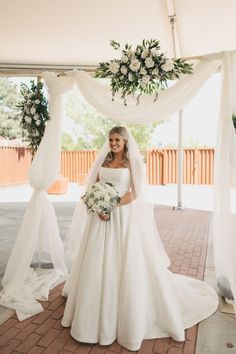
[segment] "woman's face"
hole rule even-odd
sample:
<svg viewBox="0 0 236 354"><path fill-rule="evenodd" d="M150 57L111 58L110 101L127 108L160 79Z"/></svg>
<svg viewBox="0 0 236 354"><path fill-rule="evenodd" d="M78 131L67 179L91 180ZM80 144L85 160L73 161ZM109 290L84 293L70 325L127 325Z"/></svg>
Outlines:
<svg viewBox="0 0 236 354"><path fill-rule="evenodd" d="M111 151L115 154L122 152L124 149L125 142L123 138L117 133L114 133L110 135L109 140L109 144Z"/></svg>

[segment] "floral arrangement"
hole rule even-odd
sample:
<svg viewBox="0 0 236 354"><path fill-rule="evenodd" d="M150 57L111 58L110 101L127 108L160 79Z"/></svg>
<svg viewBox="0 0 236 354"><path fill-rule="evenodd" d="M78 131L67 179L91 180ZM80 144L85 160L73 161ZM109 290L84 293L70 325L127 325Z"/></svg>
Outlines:
<svg viewBox="0 0 236 354"><path fill-rule="evenodd" d="M121 92L121 96L126 106L126 96L133 94L138 94L137 103L139 103L139 99L143 92L144 94L155 95L155 101L158 97L158 92L166 88L169 80L175 80L184 74L192 74L192 65L187 63L182 59L171 59L166 57L164 53L160 52L160 48L159 41L155 39L143 40L141 45L137 45L133 51L131 44L126 43L124 49L121 49L120 45L121 44L111 39L110 44L115 50L120 50L121 54L120 59L113 59L109 61L100 63L98 68L95 71L95 77L100 78L111 78L111 88L113 99L114 101L114 96L117 92Z"/></svg>
<svg viewBox="0 0 236 354"><path fill-rule="evenodd" d="M82 198L82 199L86 205L89 213L106 214L110 214L112 209L116 204L120 202L120 197L113 184L109 182L97 182L88 187L88 188L85 195Z"/></svg>
<svg viewBox="0 0 236 354"><path fill-rule="evenodd" d="M18 106L21 111L21 125L26 133L26 138L30 141L29 145L32 149L34 155L38 147L44 134L46 124L49 119L48 106L48 102L43 93L43 83L41 82L36 83L31 79L29 88L26 84L21 84L21 92L23 99Z"/></svg>

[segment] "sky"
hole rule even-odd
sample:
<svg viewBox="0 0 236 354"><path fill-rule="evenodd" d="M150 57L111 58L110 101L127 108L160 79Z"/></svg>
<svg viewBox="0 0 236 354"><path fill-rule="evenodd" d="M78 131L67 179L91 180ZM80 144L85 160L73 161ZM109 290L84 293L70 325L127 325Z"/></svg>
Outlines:
<svg viewBox="0 0 236 354"><path fill-rule="evenodd" d="M220 74L216 73L206 82L196 96L184 107L183 114L183 139L184 145L191 145L195 144L199 146L215 147L217 124L219 110L220 94ZM171 116L169 120L158 125L151 141L151 145L154 147L177 146L178 142L178 114ZM72 135L75 130L74 122L67 117L65 117L63 124L63 131ZM13 78L12 81L18 84L21 82L29 83L30 78Z"/></svg>
<svg viewBox="0 0 236 354"><path fill-rule="evenodd" d="M204 146L214 147L215 145L217 126L220 98L220 74L214 74L203 86L196 96L184 107L183 114L183 139L184 143L188 142L195 141ZM178 117L178 113L174 115L167 121L158 126L152 141L154 145L159 147L167 145L178 144L178 126L179 122Z"/></svg>

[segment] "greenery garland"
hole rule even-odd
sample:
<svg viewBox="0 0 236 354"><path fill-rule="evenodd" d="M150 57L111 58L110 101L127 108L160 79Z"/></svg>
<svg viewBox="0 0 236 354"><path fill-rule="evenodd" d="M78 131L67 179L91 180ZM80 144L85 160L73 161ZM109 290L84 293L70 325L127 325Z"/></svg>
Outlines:
<svg viewBox="0 0 236 354"><path fill-rule="evenodd" d="M32 149L34 155L37 150L44 134L45 129L47 122L49 119L48 106L48 102L43 93L43 83L41 82L36 83L31 79L29 88L26 84L21 84L21 93L23 97L22 101L18 106L21 111L21 125L26 135L27 140L29 141L29 145Z"/></svg>
<svg viewBox="0 0 236 354"><path fill-rule="evenodd" d="M137 103L139 103L139 99L142 94L155 95L155 101L158 97L158 93L168 87L168 81L179 79L181 75L191 74L193 69L191 64L180 58L176 59L167 58L164 53L160 52L160 46L159 41L155 39L143 40L141 45L137 45L134 51L128 42L122 50L120 43L113 40L110 41L110 45L116 50L120 50L121 54L120 59L113 59L109 61L100 63L98 68L95 71L95 77L100 78L110 78L111 82L110 83L113 99L116 93L120 92L125 105L127 96L137 94Z"/></svg>

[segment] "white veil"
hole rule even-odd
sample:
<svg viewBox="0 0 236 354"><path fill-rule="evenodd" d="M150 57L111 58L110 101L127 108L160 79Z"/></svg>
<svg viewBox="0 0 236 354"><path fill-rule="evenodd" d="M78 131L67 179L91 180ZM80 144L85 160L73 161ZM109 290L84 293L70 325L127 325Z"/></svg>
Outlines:
<svg viewBox="0 0 236 354"><path fill-rule="evenodd" d="M130 132L128 130L128 141L127 145L128 149L130 164L132 183L135 193L136 199L135 208L136 217L140 219L140 215L136 214L144 213L147 217L148 220L146 220L148 224L155 224L153 209L153 205L144 202L142 197L145 189L145 168L141 154L137 143ZM88 214L85 205L81 200L76 205L70 229L64 243L66 259L66 262L69 270L70 270L79 248L85 229L88 219ZM105 142L98 155L88 175L86 182L86 187L96 182L100 169L106 157L110 150L109 143L109 137ZM165 264L168 266L170 262L168 257L164 249L157 230L156 231L156 236L160 253Z"/></svg>

